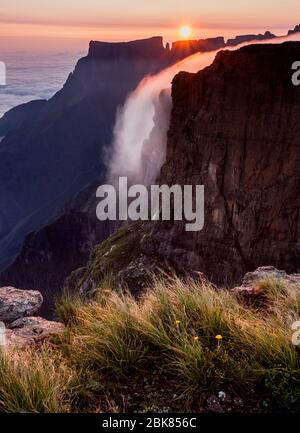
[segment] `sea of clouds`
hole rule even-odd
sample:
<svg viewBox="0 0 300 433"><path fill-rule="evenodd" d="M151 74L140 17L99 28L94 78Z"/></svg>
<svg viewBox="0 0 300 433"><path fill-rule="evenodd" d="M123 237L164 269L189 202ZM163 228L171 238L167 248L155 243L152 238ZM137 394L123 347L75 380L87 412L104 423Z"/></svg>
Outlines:
<svg viewBox="0 0 300 433"><path fill-rule="evenodd" d="M6 86L0 86L0 118L10 109L17 105L37 99L48 99L62 87L69 74L73 70L78 59L84 55L84 53L39 53L21 52L7 53L0 54L0 61L4 62L6 66Z"/></svg>

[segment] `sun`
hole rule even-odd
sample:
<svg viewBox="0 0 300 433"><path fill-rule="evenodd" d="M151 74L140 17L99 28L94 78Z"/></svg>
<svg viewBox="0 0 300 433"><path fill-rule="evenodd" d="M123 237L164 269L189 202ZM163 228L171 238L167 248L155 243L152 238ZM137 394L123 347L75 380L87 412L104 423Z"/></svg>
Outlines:
<svg viewBox="0 0 300 433"><path fill-rule="evenodd" d="M180 28L180 34L182 38L188 38L190 36L191 32L191 28L189 26L185 25Z"/></svg>

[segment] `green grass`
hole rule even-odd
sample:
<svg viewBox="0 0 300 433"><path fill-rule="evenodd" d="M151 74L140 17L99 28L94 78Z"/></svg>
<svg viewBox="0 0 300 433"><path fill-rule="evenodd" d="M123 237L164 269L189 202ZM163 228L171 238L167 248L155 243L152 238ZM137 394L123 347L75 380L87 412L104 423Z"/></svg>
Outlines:
<svg viewBox="0 0 300 433"><path fill-rule="evenodd" d="M28 412L39 413L50 412L54 413L61 412L68 412L70 409L72 388L75 386L75 379L76 375L67 365L65 361L58 352L54 353L49 347L45 346L38 350L23 350L19 353L0 353L0 412L6 412L21 413Z"/></svg>
<svg viewBox="0 0 300 433"><path fill-rule="evenodd" d="M193 406L202 404L207 397L221 390L246 399L249 391L253 391L259 400L268 397L273 410L298 411L300 406L299 383L300 359L298 348L291 343L291 325L299 316L299 295L276 281L267 280L259 283L269 302L265 310L252 308L246 305L240 297L224 290L217 290L208 284L165 277L156 279L152 287L138 301L128 293L121 294L104 286L93 299L83 299L77 296L65 296L57 306L57 314L67 327L66 335L51 354L30 352L27 356L20 354L19 362L3 361L0 368L6 375L1 374L0 385L0 409L10 411L49 411L70 410L70 402L74 402L71 410L78 410L77 404L91 404L98 411L101 398L107 398L107 393L113 396L112 402L118 395L120 386L132 387L134 383L150 382L154 376L162 379L173 393ZM70 385L75 382L79 382L77 387ZM157 403L147 401L148 406ZM153 392L156 396L159 386Z"/></svg>
<svg viewBox="0 0 300 433"><path fill-rule="evenodd" d="M86 294L94 290L94 286L100 287L109 274L110 283L115 287L119 286L117 276L119 271L125 268L130 262L138 257L140 253L141 231L145 236L149 230L143 222L138 221L133 223L127 224L118 229L118 231L94 248L91 258L86 267L73 272L65 282L65 288L67 289L75 283L76 288L79 290L83 287Z"/></svg>
<svg viewBox="0 0 300 433"><path fill-rule="evenodd" d="M270 373L285 369L292 374L300 368L299 354L291 342L291 323L296 316L294 311L287 315L285 306L293 304L293 295L275 282L262 282L273 306L267 314L247 308L239 298L226 291L218 291L206 284L197 284L191 281L184 282L177 278L167 280L157 278L154 287L138 302L129 295L122 295L109 291L103 292L99 299L82 304L80 308L76 307L76 325L70 328L75 337L69 351L75 365L83 365L90 370L111 378L116 381L122 381L125 377L145 371L150 364L169 377L174 389L189 398L198 398L203 399L217 390L224 389L240 395L247 389L262 386L269 377ZM274 389L274 395L279 402L278 391ZM222 335L221 341L216 339L216 335ZM291 387L296 386L291 379ZM282 396L283 406L286 397Z"/></svg>

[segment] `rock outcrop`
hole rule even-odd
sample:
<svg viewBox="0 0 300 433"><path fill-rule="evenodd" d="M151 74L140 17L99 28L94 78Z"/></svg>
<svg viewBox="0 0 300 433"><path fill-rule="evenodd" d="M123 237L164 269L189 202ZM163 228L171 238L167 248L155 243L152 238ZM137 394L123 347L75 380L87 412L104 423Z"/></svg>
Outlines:
<svg viewBox="0 0 300 433"><path fill-rule="evenodd" d="M107 60L116 59L127 59L135 61L137 59L149 59L151 62L155 59L167 60L168 51L163 47L163 38L159 36L153 38L131 41L130 43L124 42L118 42L114 43L95 41L90 41L88 55L94 58L109 59Z"/></svg>
<svg viewBox="0 0 300 433"><path fill-rule="evenodd" d="M21 318L33 315L39 310L43 302L43 298L40 292L31 290L27 291L17 289L13 287L0 287L0 321L5 323L9 323Z"/></svg>
<svg viewBox="0 0 300 433"><path fill-rule="evenodd" d="M199 51L202 52L213 51L218 49L225 48L226 44L224 38L221 36L218 37L202 39L199 39L198 42Z"/></svg>
<svg viewBox="0 0 300 433"><path fill-rule="evenodd" d="M242 296L247 300L253 303L261 303L263 304L267 302L267 295L264 293L263 286L261 286L261 282L266 281L275 281L279 284L282 284L290 290L294 291L300 295L300 274L287 274L284 270L279 270L272 266L264 266L266 267L261 267L252 272L249 272L244 276L240 286L238 286L232 289L232 292L238 294Z"/></svg>
<svg viewBox="0 0 300 433"><path fill-rule="evenodd" d="M185 57L193 54L197 52L204 52L217 50L226 47L225 41L223 37L217 37L215 38L211 38L196 40L182 40L173 42L172 47L170 52L170 56L178 61Z"/></svg>
<svg viewBox="0 0 300 433"><path fill-rule="evenodd" d="M62 335L64 333L65 329L64 325L58 322L50 321L40 317L25 317L17 320L11 324L9 326L5 331L5 348L9 350L12 348L17 349L40 345L53 337Z"/></svg>
<svg viewBox="0 0 300 433"><path fill-rule="evenodd" d="M0 287L0 348L5 350L13 348L21 348L30 346L40 344L51 337L56 335L60 335L64 332L65 328L61 323L49 321L41 317L32 316L40 310L43 300L41 293L37 291L32 291L20 290L13 287Z"/></svg>
<svg viewBox="0 0 300 433"><path fill-rule="evenodd" d="M290 35L300 32L300 24L298 25L296 25L293 30L289 30L288 33L288 35Z"/></svg>
<svg viewBox="0 0 300 433"><path fill-rule="evenodd" d="M115 287L127 285L132 292L137 295L144 289L149 278L149 272L154 272L157 266L155 258L151 258L142 254L142 242L148 234L149 226L139 222L130 224L126 224L106 240L94 248L91 257L86 266L75 271L66 279L65 288L68 292L78 292L82 295L91 295L96 291L103 280L108 276L111 280L111 284Z"/></svg>
<svg viewBox="0 0 300 433"><path fill-rule="evenodd" d="M275 35L268 31L267 30L264 34L260 34L254 35L256 34L242 35L236 36L236 37L232 39L228 39L228 40L226 44L228 46L234 46L238 45L242 43L255 41L268 40L272 39L276 37Z"/></svg>
<svg viewBox="0 0 300 433"><path fill-rule="evenodd" d="M272 279L284 282L290 287L293 287L300 290L300 274L288 274L283 270L279 270L272 266L264 266L266 267L261 267L252 272L248 272L243 278L242 282L241 287L245 287L245 288L254 286L258 282L264 279Z"/></svg>

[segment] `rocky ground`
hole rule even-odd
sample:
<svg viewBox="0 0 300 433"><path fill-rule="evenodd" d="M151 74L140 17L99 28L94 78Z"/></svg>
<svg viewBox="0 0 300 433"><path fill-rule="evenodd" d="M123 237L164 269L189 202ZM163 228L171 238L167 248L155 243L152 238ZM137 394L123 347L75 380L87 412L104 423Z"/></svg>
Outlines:
<svg viewBox="0 0 300 433"><path fill-rule="evenodd" d="M163 372L154 366L143 369L121 380L112 382L109 377L103 376L100 384L93 377L89 379L89 394L94 387L100 387L100 391L96 391L96 406L98 411L109 412L135 411L156 412L181 412L186 405L186 401L176 394L176 389L170 385L172 383L167 372ZM17 354L28 348L39 356L40 351L48 341L52 342L54 353L59 353L59 345L56 347L54 336L67 336L65 324L55 321L50 321L38 316L43 302L43 298L40 292L31 290L20 290L13 287L1 287L0 292L0 322L4 322L5 326L0 327L1 335L0 341L8 355L12 349ZM239 286L230 289L233 297L237 295L244 299L251 309L253 306L260 316L260 309L264 316L270 307L270 315L272 307L272 298L261 281L275 281L283 284L286 290L297 293L289 299L297 299L300 292L300 274L288 274L271 266L266 266L247 273ZM239 412L265 412L272 411L271 398L266 392L258 393L252 388L241 396L237 393L231 391L224 386L218 387L216 392L208 394L202 402L196 404L192 399L188 410L194 411L218 413ZM200 279L205 280L206 276L202 274ZM93 316L95 321L99 321L99 317ZM215 287L217 291L226 289ZM96 338L102 338L100 333ZM74 311L74 318L78 314ZM81 410L86 410L84 405ZM68 332L72 332L71 326Z"/></svg>
<svg viewBox="0 0 300 433"><path fill-rule="evenodd" d="M51 336L63 333L65 329L64 325L56 321L50 321L37 315L43 304L43 299L42 295L39 291L29 290L20 290L13 287L2 287L0 290L0 322L4 323L6 330L6 343L8 347L16 346L21 347L33 345L46 340ZM300 274L287 274L284 270L279 270L272 266L265 266L257 269L253 272L248 272L244 277L240 285L231 289L232 293L236 293L242 296L251 304L265 306L267 298L263 290L259 288L258 282L268 278L277 280L287 284L288 287L292 290L300 291ZM141 291L145 283L143 272L138 273L138 269L131 269L129 264L128 271L132 270L132 277L135 281L140 278L140 289ZM118 272L118 277L120 282L124 280ZM85 293L87 295L93 295L93 291ZM207 278L202 273L201 278Z"/></svg>

